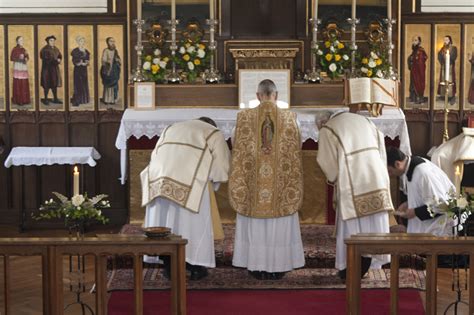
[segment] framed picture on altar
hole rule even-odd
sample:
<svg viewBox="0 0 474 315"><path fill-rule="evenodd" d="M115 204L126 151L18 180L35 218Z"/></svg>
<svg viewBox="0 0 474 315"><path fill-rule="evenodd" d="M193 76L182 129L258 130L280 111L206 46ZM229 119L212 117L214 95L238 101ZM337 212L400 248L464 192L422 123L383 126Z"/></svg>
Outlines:
<svg viewBox="0 0 474 315"><path fill-rule="evenodd" d="M155 110L155 82L138 82L134 84L134 110Z"/></svg>
<svg viewBox="0 0 474 315"><path fill-rule="evenodd" d="M273 81L277 87L278 95L277 105L281 108L289 108L291 99L290 94L290 85L291 75L289 69L239 69L238 75L239 81L238 87L239 91L239 108L253 108L258 106L259 102L256 96L258 85L262 80L269 79Z"/></svg>

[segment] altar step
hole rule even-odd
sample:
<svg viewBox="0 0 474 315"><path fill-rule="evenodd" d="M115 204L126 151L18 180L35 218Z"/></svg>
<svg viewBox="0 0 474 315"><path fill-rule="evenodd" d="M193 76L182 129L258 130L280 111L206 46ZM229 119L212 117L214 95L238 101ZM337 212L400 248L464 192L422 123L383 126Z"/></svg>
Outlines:
<svg viewBox="0 0 474 315"><path fill-rule="evenodd" d="M335 262L336 240L334 234L334 225L301 224L301 232L305 257L305 268L334 268ZM233 247L234 243L235 228L235 224L223 224L225 238L215 242L216 263L217 267L232 266ZM406 255L401 257L400 262L401 267L409 267L422 270L425 266L424 260L420 257L415 255ZM109 268L132 268L133 264L132 257L120 256L109 261ZM128 224L123 226L120 232L122 234L143 234L140 225ZM399 233L405 231L404 226L393 226L390 231Z"/></svg>

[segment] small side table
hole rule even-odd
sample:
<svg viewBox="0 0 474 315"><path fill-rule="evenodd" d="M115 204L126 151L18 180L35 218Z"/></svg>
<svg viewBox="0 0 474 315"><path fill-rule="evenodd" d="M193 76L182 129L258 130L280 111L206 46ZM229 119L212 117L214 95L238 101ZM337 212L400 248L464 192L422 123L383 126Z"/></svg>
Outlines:
<svg viewBox="0 0 474 315"><path fill-rule="evenodd" d="M8 168L12 166L20 166L20 176L19 180L20 184L19 201L19 226L20 232L24 231L25 216L24 201L24 191L23 187L24 175L24 166L37 166L58 164L59 165L82 165L87 164L92 167L96 166L96 161L102 157L95 148L91 147L14 147L5 161L4 165Z"/></svg>

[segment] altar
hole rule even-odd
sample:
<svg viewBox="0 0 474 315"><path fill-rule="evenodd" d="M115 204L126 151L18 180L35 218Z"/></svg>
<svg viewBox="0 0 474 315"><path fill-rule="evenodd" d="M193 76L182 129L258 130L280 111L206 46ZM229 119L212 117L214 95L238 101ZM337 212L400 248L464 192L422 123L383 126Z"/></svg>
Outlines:
<svg viewBox="0 0 474 315"><path fill-rule="evenodd" d="M144 217L144 210L141 206L141 186L139 174L148 164L150 154L159 136L166 126L179 121L194 119L204 116L212 117L228 141L231 137L235 126L238 109L206 108L161 108L151 111L140 111L128 109L124 112L115 144L116 148L120 150L121 183L126 184L127 177L129 181L130 223L140 223ZM305 194L300 216L301 223L331 224L332 199L328 198L330 188L326 183L325 177L316 161L317 145L311 145L303 151L303 159ZM410 141L404 114L399 108L384 108L383 116L369 118L389 140L398 138L400 145L400 149L407 154L411 154ZM335 111L340 110L348 111L347 107L333 108L294 108L290 109L296 113L303 143L317 143L319 131L316 125L316 117L318 112L325 110ZM235 215L228 202L227 195L227 185L223 184L216 194L219 210L224 223L233 222ZM129 146L132 138L134 144L141 144ZM368 116L367 112L359 113Z"/></svg>

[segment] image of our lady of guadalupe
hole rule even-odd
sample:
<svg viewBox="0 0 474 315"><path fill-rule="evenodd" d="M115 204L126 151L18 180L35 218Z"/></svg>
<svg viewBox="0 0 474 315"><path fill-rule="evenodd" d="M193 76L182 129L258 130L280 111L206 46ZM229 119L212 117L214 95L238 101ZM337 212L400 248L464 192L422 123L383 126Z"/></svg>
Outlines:
<svg viewBox="0 0 474 315"><path fill-rule="evenodd" d="M272 150L272 142L274 134L274 124L269 115L266 115L265 119L262 124L261 135L262 139L261 140L261 147L262 151L266 154L270 154Z"/></svg>

